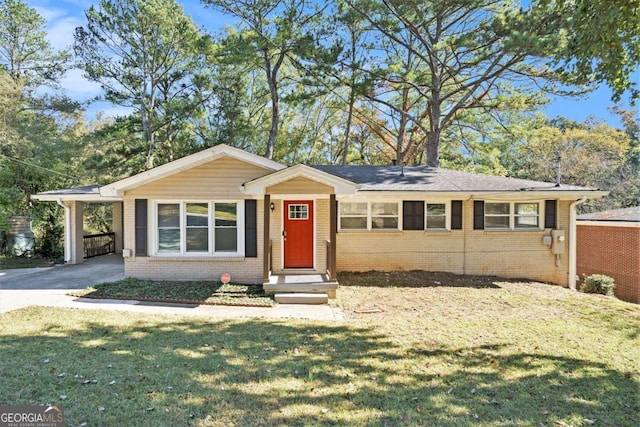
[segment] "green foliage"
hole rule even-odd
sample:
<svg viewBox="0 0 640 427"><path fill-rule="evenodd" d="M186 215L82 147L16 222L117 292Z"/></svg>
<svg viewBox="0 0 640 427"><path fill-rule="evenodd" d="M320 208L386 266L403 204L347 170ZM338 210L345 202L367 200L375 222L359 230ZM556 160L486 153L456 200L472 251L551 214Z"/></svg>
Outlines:
<svg viewBox="0 0 640 427"><path fill-rule="evenodd" d="M613 89L613 99L618 101L626 91L632 101L640 97L640 88L632 76L638 71L640 57L640 0L610 0L605 2L589 0L538 0L532 2L534 11L542 16L551 18L560 22L563 40L555 54L553 64L566 75L571 75L581 83L603 82Z"/></svg>
<svg viewBox="0 0 640 427"><path fill-rule="evenodd" d="M150 168L182 156L194 146L193 129L189 125L188 117L197 118L202 112L202 91L208 84L206 57L211 47L209 38L203 35L175 0L131 0L123 2L107 0L101 0L98 7L92 6L86 11L87 25L76 29L74 49L88 78L100 83L105 92L105 99L114 103L133 108L135 117L140 123L139 136L146 144L145 166Z"/></svg>
<svg viewBox="0 0 640 427"><path fill-rule="evenodd" d="M27 87L34 89L41 84L56 85L59 77L64 73L66 63L69 57L68 52L54 52L48 42L45 27L46 23L36 10L19 0L0 0L0 68L8 72L13 80L22 80Z"/></svg>
<svg viewBox="0 0 640 427"><path fill-rule="evenodd" d="M615 286L614 279L608 276L600 274L594 274L589 276L585 276L583 283L580 287L580 291L586 293L593 293L605 295L613 295L613 291Z"/></svg>

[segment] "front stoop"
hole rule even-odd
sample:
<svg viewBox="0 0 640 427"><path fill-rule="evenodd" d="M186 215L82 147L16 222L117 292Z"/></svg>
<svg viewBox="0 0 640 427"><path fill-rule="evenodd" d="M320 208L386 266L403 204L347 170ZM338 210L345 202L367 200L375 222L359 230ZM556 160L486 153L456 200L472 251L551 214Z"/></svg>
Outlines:
<svg viewBox="0 0 640 427"><path fill-rule="evenodd" d="M328 295L324 293L275 293L274 297L276 302L283 304L315 304L315 305L328 303Z"/></svg>
<svg viewBox="0 0 640 427"><path fill-rule="evenodd" d="M309 304L326 304L328 297L332 299L336 297L336 291L339 286L337 282L329 282L327 275L321 274L278 274L276 275L271 275L268 282L263 283L263 288L266 294L275 294L276 302L286 303Z"/></svg>

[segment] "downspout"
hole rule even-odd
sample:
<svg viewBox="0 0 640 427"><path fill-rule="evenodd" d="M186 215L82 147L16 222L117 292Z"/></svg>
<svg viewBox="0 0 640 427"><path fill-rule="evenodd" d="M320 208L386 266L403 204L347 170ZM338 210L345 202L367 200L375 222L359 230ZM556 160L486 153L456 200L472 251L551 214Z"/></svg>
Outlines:
<svg viewBox="0 0 640 427"><path fill-rule="evenodd" d="M577 262L577 236L576 213L576 207L581 204L586 202L589 198L583 196L571 203L570 207L569 218L570 235L569 244L569 263L568 286L571 290L576 290Z"/></svg>
<svg viewBox="0 0 640 427"><path fill-rule="evenodd" d="M70 210L69 206L63 203L61 199L56 200L57 204L63 207L65 214L64 245L64 254L65 252L64 259L65 263L71 262L71 219Z"/></svg>

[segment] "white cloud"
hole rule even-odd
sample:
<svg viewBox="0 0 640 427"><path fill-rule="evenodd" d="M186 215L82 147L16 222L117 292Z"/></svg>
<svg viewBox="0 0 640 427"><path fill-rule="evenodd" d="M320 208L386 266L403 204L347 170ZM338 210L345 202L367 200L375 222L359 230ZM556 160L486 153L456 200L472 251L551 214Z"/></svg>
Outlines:
<svg viewBox="0 0 640 427"><path fill-rule="evenodd" d="M83 77L83 73L81 69L73 68L75 69L68 70L60 81L61 86L72 99L88 99L97 96L102 91L100 86L97 82L90 81Z"/></svg>
<svg viewBox="0 0 640 427"><path fill-rule="evenodd" d="M51 22L50 23L47 29L48 33L48 38L53 48L59 50L69 48L71 47L74 41L74 32L76 28L85 24L85 20L72 16L68 16Z"/></svg>

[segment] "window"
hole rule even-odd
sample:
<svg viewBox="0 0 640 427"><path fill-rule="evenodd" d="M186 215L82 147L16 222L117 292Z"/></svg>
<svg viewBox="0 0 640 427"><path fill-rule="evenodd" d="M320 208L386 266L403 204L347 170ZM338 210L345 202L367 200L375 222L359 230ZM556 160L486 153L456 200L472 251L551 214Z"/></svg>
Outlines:
<svg viewBox="0 0 640 427"><path fill-rule="evenodd" d="M540 229L540 203L536 202L502 202L498 203L492 202L484 202L484 229Z"/></svg>
<svg viewBox="0 0 640 427"><path fill-rule="evenodd" d="M180 220L180 204L159 204L157 208L158 238L158 253L167 253L180 252L181 233Z"/></svg>
<svg viewBox="0 0 640 427"><path fill-rule="evenodd" d="M499 228L510 229L510 203L485 203L485 207L484 211L485 215L485 228Z"/></svg>
<svg viewBox="0 0 640 427"><path fill-rule="evenodd" d="M398 203L371 203L371 229L398 229Z"/></svg>
<svg viewBox="0 0 640 427"><path fill-rule="evenodd" d="M399 207L398 203L372 202L341 203L339 211L340 215L340 229L345 230L371 230L398 229L399 219Z"/></svg>
<svg viewBox="0 0 640 427"><path fill-rule="evenodd" d="M238 242L243 242L240 235L242 230L239 223L243 205L233 202L194 202L168 203L160 202L156 204L157 237L156 250L157 254L201 254L234 253L240 252L245 248Z"/></svg>
<svg viewBox="0 0 640 427"><path fill-rule="evenodd" d="M426 211L426 229L446 229L446 205L442 203L434 204L428 203Z"/></svg>
<svg viewBox="0 0 640 427"><path fill-rule="evenodd" d="M538 211L539 207L538 203L515 203L515 220L514 224L515 228L539 228L539 213Z"/></svg>
<svg viewBox="0 0 640 427"><path fill-rule="evenodd" d="M208 252L208 236L209 224L208 203L186 203L186 252Z"/></svg>
<svg viewBox="0 0 640 427"><path fill-rule="evenodd" d="M238 217L237 212L237 203L215 203L215 252L237 252L237 229L238 231L237 222Z"/></svg>
<svg viewBox="0 0 640 427"><path fill-rule="evenodd" d="M289 210L288 215L289 220L308 220L308 204L289 204L288 207Z"/></svg>
<svg viewBox="0 0 640 427"><path fill-rule="evenodd" d="M364 230L368 229L368 203L340 203L340 229L347 229Z"/></svg>

